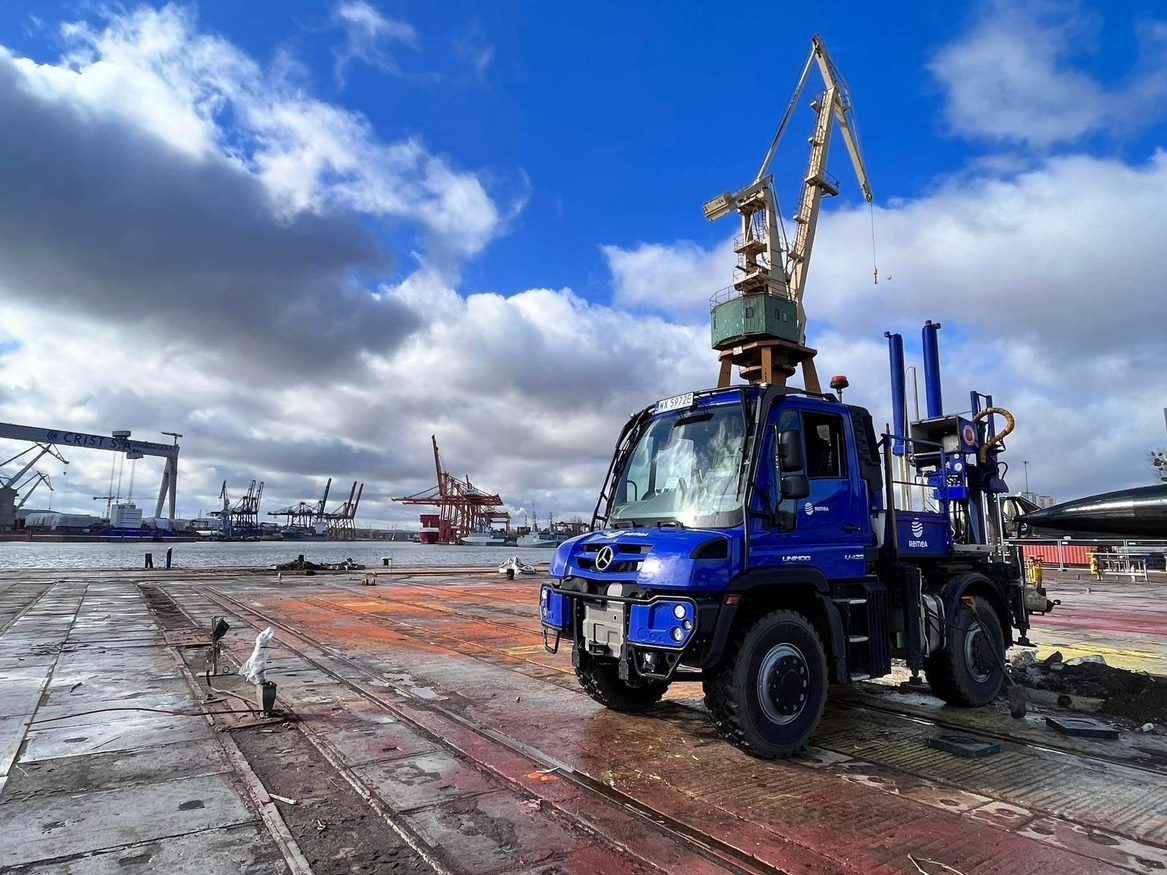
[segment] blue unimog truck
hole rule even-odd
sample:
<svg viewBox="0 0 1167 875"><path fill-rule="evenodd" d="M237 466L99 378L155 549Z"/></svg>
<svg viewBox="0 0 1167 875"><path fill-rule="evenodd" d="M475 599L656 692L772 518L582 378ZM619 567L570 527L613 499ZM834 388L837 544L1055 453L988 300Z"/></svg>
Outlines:
<svg viewBox="0 0 1167 875"><path fill-rule="evenodd" d="M589 533L561 544L550 567L553 582L540 588L540 613L548 650L570 639L576 676L589 695L612 709L637 712L654 704L674 682L701 682L710 716L725 739L759 758L787 757L805 747L823 713L829 685L885 676L894 657L905 660L915 677L922 670L933 693L952 705L977 706L995 699L1003 684L1005 647L1025 640L1029 611L1052 608L1044 594L1024 585L1016 562L999 539L1003 434L994 433L994 414L1009 415L974 393L968 415L942 415L937 364L929 374L929 417L907 426L904 415L902 340L892 334L895 433L877 438L870 413L831 395L763 384L699 391L661 401L633 416L620 435Z"/></svg>

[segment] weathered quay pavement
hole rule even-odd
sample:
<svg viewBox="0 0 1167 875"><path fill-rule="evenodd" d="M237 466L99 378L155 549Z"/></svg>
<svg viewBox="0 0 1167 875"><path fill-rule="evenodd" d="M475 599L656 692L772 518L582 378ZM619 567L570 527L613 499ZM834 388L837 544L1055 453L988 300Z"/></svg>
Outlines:
<svg viewBox="0 0 1167 875"><path fill-rule="evenodd" d="M827 713L809 754L788 762L757 762L717 739L692 685L675 685L665 702L646 715L617 715L590 701L575 684L569 653L545 654L536 615L537 577L508 582L494 574L394 572L367 588L356 574L277 577L268 571L0 572L0 871L42 873L225 872L706 873L979 873L1160 872L1167 869L1167 737L1126 731L1116 742L1052 734L1040 713L1012 722L1002 705L968 712L877 685L833 689ZM1145 583L1079 587L1033 637L1044 646L1108 647L1159 663L1167 649L1167 611ZM257 633L270 625L277 636L268 677L278 683L278 719L243 713L254 689L233 675L204 678L207 633L215 616L226 617L225 660L233 669L248 656ZM928 737L957 729L1000 743L1000 754L966 760L926 747Z"/></svg>

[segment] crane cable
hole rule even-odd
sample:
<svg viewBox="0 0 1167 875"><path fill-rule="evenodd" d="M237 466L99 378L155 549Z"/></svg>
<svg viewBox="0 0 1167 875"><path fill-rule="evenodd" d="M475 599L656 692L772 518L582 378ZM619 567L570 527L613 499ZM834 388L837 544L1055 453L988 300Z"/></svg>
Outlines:
<svg viewBox="0 0 1167 875"><path fill-rule="evenodd" d="M876 246L874 215L873 203L868 201L871 232L871 238L873 261L873 284L878 285L878 272Z"/></svg>
<svg viewBox="0 0 1167 875"><path fill-rule="evenodd" d="M1006 421L1006 426L1003 431L995 435L980 448L979 459L981 463L986 463L990 447L1003 442L1004 438L1014 430L1016 423L1015 418L1011 412L1004 408L998 407L988 407L977 413L973 418L974 423L994 414L1002 415Z"/></svg>

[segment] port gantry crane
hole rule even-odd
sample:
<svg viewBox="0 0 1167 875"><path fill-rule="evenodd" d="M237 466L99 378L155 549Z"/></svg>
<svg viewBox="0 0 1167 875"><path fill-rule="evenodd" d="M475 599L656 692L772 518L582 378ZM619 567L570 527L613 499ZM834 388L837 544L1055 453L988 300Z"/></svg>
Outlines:
<svg viewBox="0 0 1167 875"><path fill-rule="evenodd" d="M713 348L720 352L719 388L729 387L734 365L748 382L783 385L801 364L806 390L821 392L813 358L816 352L806 346L805 287L822 197L839 195L839 181L826 170L833 128L837 122L866 201L871 204L873 196L862 153L849 90L819 35L813 36L811 52L780 125L754 181L735 193L726 192L703 205L706 217L711 223L738 211L742 221L742 232L733 243L738 259L734 284L711 298ZM770 167L814 66L818 66L826 89L811 104L817 115L808 170L803 183L794 244L786 246Z"/></svg>

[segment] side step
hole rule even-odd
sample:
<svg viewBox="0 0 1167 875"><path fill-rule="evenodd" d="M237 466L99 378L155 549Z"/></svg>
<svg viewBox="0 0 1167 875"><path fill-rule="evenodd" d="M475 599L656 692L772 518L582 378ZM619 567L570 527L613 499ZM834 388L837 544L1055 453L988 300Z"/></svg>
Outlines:
<svg viewBox="0 0 1167 875"><path fill-rule="evenodd" d="M864 580L839 584L831 600L841 616L846 645L846 672L850 680L864 680L884 675L890 670L890 655L886 614L887 590L877 578L871 577Z"/></svg>

